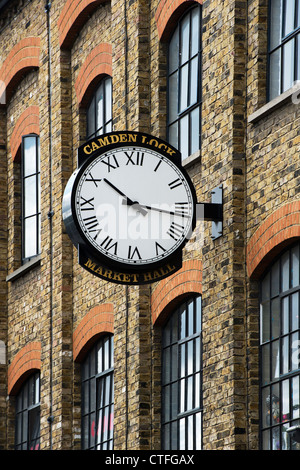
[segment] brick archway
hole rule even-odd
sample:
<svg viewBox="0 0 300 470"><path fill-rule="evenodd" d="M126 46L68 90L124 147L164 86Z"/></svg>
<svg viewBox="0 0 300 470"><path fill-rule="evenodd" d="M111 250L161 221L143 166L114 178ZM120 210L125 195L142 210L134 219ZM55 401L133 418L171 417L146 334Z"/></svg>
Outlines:
<svg viewBox="0 0 300 470"><path fill-rule="evenodd" d="M33 133L39 135L40 131L39 124L39 106L30 106L24 111L17 121L11 136L10 143L12 159L17 161L20 157L20 153L19 151L22 139L22 136Z"/></svg>
<svg viewBox="0 0 300 470"><path fill-rule="evenodd" d="M102 43L95 47L87 57L80 69L75 84L75 90L79 106L86 106L89 101L90 100L95 87L104 75L112 76L112 46L107 43Z"/></svg>
<svg viewBox="0 0 300 470"><path fill-rule="evenodd" d="M274 211L261 225L251 237L247 246L247 270L248 276L254 279L258 279L275 256L284 248L300 237L300 200L289 203Z"/></svg>
<svg viewBox="0 0 300 470"><path fill-rule="evenodd" d="M184 298L193 294L202 294L202 262L199 260L188 260L183 263L182 268L177 272L171 276L159 282L158 286L154 290L151 297L151 307L153 324L161 324L176 304Z"/></svg>
<svg viewBox="0 0 300 470"><path fill-rule="evenodd" d="M71 48L76 37L78 32L87 21L92 13L97 9L99 5L106 0L67 0L61 13L58 20L59 39L61 48Z"/></svg>
<svg viewBox="0 0 300 470"><path fill-rule="evenodd" d="M81 321L73 333L73 351L74 361L80 362L85 354L92 344L101 334L108 333L114 333L114 325L113 304L109 303L105 303L95 307L90 310Z"/></svg>
<svg viewBox="0 0 300 470"><path fill-rule="evenodd" d="M10 365L8 369L8 394L14 395L17 394L22 384L31 373L36 370L40 370L41 366L41 342L30 342L25 346L18 352Z"/></svg>
<svg viewBox="0 0 300 470"><path fill-rule="evenodd" d="M8 103L14 90L23 78L24 74L39 67L40 63L39 56L40 58L40 38L36 37L29 37L21 40L14 46L3 63L0 70L1 98L0 104L4 105Z"/></svg>
<svg viewBox="0 0 300 470"><path fill-rule="evenodd" d="M168 37L175 24L186 8L194 4L198 3L202 4L204 0L160 0L156 11L155 18L157 26L159 37L162 40L167 40Z"/></svg>

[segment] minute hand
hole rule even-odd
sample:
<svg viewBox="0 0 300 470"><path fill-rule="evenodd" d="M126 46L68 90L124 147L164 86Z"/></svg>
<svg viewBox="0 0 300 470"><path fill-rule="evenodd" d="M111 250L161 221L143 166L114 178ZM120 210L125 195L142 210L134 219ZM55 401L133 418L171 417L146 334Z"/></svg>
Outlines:
<svg viewBox="0 0 300 470"><path fill-rule="evenodd" d="M178 216L185 217L189 218L190 216L191 215L186 215L182 213L174 211L171 211L163 209L153 206L149 206L141 204L140 203L140 207L148 210L152 210L160 212Z"/></svg>

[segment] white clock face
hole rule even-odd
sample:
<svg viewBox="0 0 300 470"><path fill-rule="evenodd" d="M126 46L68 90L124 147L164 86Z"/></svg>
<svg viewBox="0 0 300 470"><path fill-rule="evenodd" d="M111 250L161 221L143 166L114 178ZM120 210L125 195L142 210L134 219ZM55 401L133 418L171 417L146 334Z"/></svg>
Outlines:
<svg viewBox="0 0 300 470"><path fill-rule="evenodd" d="M175 252L189 236L192 229L194 208L194 202L191 189L183 173L173 162L154 151L143 148L126 146L109 151L97 157L85 168L79 179L75 192L74 207L79 226L85 238L98 252L116 262L131 266L140 266L158 262Z"/></svg>

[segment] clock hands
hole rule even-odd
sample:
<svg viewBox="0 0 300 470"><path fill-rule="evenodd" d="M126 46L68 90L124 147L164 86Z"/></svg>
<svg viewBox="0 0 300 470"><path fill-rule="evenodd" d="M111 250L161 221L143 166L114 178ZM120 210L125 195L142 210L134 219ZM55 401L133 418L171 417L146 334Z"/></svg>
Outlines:
<svg viewBox="0 0 300 470"><path fill-rule="evenodd" d="M162 209L158 207L145 205L141 204L137 201L133 201L128 197L112 183L104 177L103 181L104 181L110 186L120 195L124 198L123 204L125 204L129 206L134 206L136 210L140 212L144 215L148 214L148 210L153 210L158 212L165 213L176 216L186 217L190 218L190 215L179 212Z"/></svg>
<svg viewBox="0 0 300 470"><path fill-rule="evenodd" d="M140 206L140 205L137 201L133 201L128 197L121 191L112 183L108 180L105 178L102 180L104 181L110 186L120 195L124 198L124 203L129 206L133 206L135 207L137 211L139 211L144 215L148 214L147 213L147 210L146 210Z"/></svg>

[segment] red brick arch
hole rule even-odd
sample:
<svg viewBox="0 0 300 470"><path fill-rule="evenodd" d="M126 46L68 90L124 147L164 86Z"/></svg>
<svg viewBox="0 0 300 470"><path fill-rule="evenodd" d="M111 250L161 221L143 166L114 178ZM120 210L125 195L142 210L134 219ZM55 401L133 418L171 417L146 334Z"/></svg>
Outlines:
<svg viewBox="0 0 300 470"><path fill-rule="evenodd" d="M14 129L11 136L10 143L12 159L14 160L18 160L20 156L20 152L19 151L22 140L22 136L33 133L39 135L40 130L39 125L39 106L30 106L25 110L19 118L15 125Z"/></svg>
<svg viewBox="0 0 300 470"><path fill-rule="evenodd" d="M65 48L71 48L76 37L79 31L89 18L89 15L98 8L99 5L106 0L67 0L61 13L58 20L58 24L60 47Z"/></svg>
<svg viewBox="0 0 300 470"><path fill-rule="evenodd" d="M33 372L41 368L41 342L30 342L19 351L16 355L12 362L9 366L8 371L8 393L12 395L17 394L21 386L28 376Z"/></svg>
<svg viewBox="0 0 300 470"><path fill-rule="evenodd" d="M178 19L183 14L184 10L193 4L198 3L202 4L204 0L160 0L156 11L155 18L157 25L158 33L161 40L166 40Z"/></svg>
<svg viewBox="0 0 300 470"><path fill-rule="evenodd" d="M169 313L180 300L192 294L202 294L202 262L199 260L188 260L183 263L182 268L177 272L171 276L159 282L159 283L154 290L151 297L151 307L153 324L161 324Z"/></svg>
<svg viewBox="0 0 300 470"><path fill-rule="evenodd" d="M285 247L300 237L300 199L286 204L273 212L261 225L251 237L247 246L247 268L248 276L254 279L258 279L275 256Z"/></svg>
<svg viewBox="0 0 300 470"><path fill-rule="evenodd" d="M75 88L78 104L81 106L86 106L92 95L97 84L104 75L112 76L112 48L110 44L106 43L101 43L92 50L85 60L79 71L75 84Z"/></svg>
<svg viewBox="0 0 300 470"><path fill-rule="evenodd" d="M108 333L114 333L114 327L113 304L109 303L104 303L93 308L88 312L78 325L73 334L73 351L74 361L80 362L91 345L101 334Z"/></svg>
<svg viewBox="0 0 300 470"><path fill-rule="evenodd" d="M24 74L39 67L40 63L40 38L36 37L26 37L28 38L21 39L12 49L3 63L0 70L1 93L5 92L5 98L1 100L1 104L7 104L9 101L14 90L23 78Z"/></svg>

